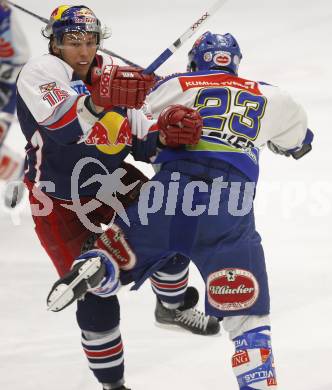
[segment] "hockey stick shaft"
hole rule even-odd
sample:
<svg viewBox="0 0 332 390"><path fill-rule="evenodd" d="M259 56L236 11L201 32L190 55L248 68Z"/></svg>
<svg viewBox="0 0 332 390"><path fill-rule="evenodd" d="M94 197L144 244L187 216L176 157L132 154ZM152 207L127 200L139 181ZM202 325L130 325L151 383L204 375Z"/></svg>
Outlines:
<svg viewBox="0 0 332 390"><path fill-rule="evenodd" d="M217 12L226 1L227 0L219 0L207 11L203 13L203 15L182 34L176 41L156 58L144 71L144 73L148 74L152 73L164 63L167 59L173 55L175 51L179 49L204 23L214 14Z"/></svg>
<svg viewBox="0 0 332 390"><path fill-rule="evenodd" d="M49 21L49 20L30 11L23 7L12 2L8 0L7 1L7 3L20 10L34 17L47 24Z"/></svg>
<svg viewBox="0 0 332 390"><path fill-rule="evenodd" d="M117 58L121 60L128 65L139 68L143 68L143 67L123 57L118 54L114 53L114 52L104 48L99 48L100 51L104 53Z"/></svg>
<svg viewBox="0 0 332 390"><path fill-rule="evenodd" d="M14 3L11 1L7 0L7 3L20 10L30 15L47 24L49 21L48 19L38 15L34 13L19 5ZM98 49L106 54L107 54L117 58L121 60L127 64L131 66L138 67L142 68L142 67L123 57L107 49L102 48Z"/></svg>
<svg viewBox="0 0 332 390"><path fill-rule="evenodd" d="M179 49L208 19L221 8L221 7L227 0L219 0L207 11L179 37L174 43L157 57L143 72L147 74L153 73L157 69L173 55L175 51ZM14 7L34 17L47 24L49 20L34 13L30 11L23 7L16 4L11 1L7 0L8 3ZM123 57L110 50L101 48L100 50L106 54L113 56L123 61L129 65L142 68L142 67Z"/></svg>

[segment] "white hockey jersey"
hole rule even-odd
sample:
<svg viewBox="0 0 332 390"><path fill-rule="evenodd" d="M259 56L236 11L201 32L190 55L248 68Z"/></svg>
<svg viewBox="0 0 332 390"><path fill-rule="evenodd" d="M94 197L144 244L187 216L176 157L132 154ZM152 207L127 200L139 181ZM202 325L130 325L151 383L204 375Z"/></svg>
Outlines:
<svg viewBox="0 0 332 390"><path fill-rule="evenodd" d="M307 133L307 119L303 108L292 99L287 93L276 87L262 83L244 79L221 71L202 71L193 73L180 74L170 77L159 83L148 97L147 102L148 108L156 118L164 108L172 104L181 104L196 109L201 115L203 119L203 132L200 142L196 145L189 145L181 149L175 150L165 149L160 152L155 162L160 163L173 159L214 158L224 160L232 164L242 171L252 180L256 181L258 177L258 167L259 151L269 140L284 150L293 150L301 147L305 140Z"/></svg>

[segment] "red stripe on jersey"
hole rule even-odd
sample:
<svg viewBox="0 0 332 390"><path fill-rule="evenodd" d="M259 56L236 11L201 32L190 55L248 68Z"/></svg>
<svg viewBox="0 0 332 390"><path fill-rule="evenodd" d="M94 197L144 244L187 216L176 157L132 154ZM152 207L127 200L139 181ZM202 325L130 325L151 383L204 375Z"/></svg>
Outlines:
<svg viewBox="0 0 332 390"><path fill-rule="evenodd" d="M175 284L163 283L159 283L157 282L153 279L151 279L151 283L155 286L162 289L177 289L184 286L188 283L188 278L186 278L186 279L180 282Z"/></svg>
<svg viewBox="0 0 332 390"><path fill-rule="evenodd" d="M72 106L59 120L51 125L46 126L47 128L51 130L55 130L65 126L69 124L74 120L77 118L77 106L78 100L77 98L75 102Z"/></svg>
<svg viewBox="0 0 332 390"><path fill-rule="evenodd" d="M258 95L262 95L259 89L257 82L240 78L229 74L219 73L215 74L208 75L188 76L180 76L179 81L184 92L192 88L217 87L231 87L243 90L246 90L251 93Z"/></svg>
<svg viewBox="0 0 332 390"><path fill-rule="evenodd" d="M122 352L123 348L123 345L121 341L119 344L114 347L99 351L91 351L84 348L84 350L87 356L91 358L105 357L110 357L119 353Z"/></svg>

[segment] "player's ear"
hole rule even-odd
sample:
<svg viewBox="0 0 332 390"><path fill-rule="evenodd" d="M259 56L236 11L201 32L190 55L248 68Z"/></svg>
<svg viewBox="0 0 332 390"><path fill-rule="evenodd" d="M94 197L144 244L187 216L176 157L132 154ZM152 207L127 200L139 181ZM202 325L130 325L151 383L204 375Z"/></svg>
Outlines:
<svg viewBox="0 0 332 390"><path fill-rule="evenodd" d="M56 43L56 42L53 38L50 42L51 53L57 56L60 55L60 50Z"/></svg>

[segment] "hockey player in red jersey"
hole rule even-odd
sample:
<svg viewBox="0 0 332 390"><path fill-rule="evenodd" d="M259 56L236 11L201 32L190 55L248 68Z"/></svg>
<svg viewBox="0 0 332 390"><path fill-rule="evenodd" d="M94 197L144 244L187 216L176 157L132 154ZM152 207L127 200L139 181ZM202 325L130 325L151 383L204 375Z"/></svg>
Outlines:
<svg viewBox="0 0 332 390"><path fill-rule="evenodd" d="M183 145L176 148L166 147L158 152L155 161L161 164L160 170L151 181L158 188L168 190L168 197L156 207L143 210L144 201L131 205L127 210L130 227L117 217L114 223L97 241L94 248L76 259L74 272L56 283L48 298L50 307L59 310L84 293L91 278L83 276L82 271L87 267L93 266L97 269L91 274L96 277L103 265L106 270L106 282L102 282L100 277L93 280L96 289L116 290L129 274L135 284L134 289L139 288L146 278L161 265L176 252L190 257L199 270L206 285L206 313L223 318L223 325L234 345L235 351L232 357L232 367L240 390L277 390L277 384L271 340L269 287L261 238L256 229L253 204L259 173L259 152L267 144L273 152L298 159L310 152L314 134L307 128L307 117L302 107L280 88L264 83L246 79L238 76L238 69L242 56L238 43L231 34L220 35L207 32L197 40L189 53L188 72L171 76L160 82L148 96L147 103L163 129L162 121L167 120L170 104L183 104L198 111L203 119L202 136L196 145ZM152 187L146 186L143 192L146 199L150 199ZM147 242L146 237L159 244L153 246ZM122 255L120 260L115 251L120 250Z"/></svg>
<svg viewBox="0 0 332 390"><path fill-rule="evenodd" d="M137 169L122 162L129 152L137 159L148 162L166 142L159 134L159 128L155 120L149 119L141 109L147 93L155 81L154 75L144 75L140 68L116 66L111 58L97 54L97 49L107 33L91 10L84 6L61 6L54 10L43 34L49 39L49 54L30 60L23 69L18 79L18 116L22 130L27 140L25 181L30 191L30 200L37 233L41 243L53 262L60 276L65 275L71 268L74 259L91 246L102 231L100 224L109 224L114 215L114 210L121 215L123 207L134 201L145 178ZM101 289L77 302L77 320L82 333L82 345L92 371L105 390L124 389L124 363L122 342L119 328L120 309L117 297ZM219 332L219 321L193 309L197 301L196 290L187 287L189 260L181 255L177 255L168 266L151 276L153 289L157 294L158 320L178 324L194 333L213 334ZM199 115L193 110L184 107L170 108L187 137L179 139L175 133L170 142L176 147L183 143L194 144L199 138L202 123ZM174 128L171 117L164 122L165 131ZM82 163L82 167L76 175L77 167Z"/></svg>
<svg viewBox="0 0 332 390"><path fill-rule="evenodd" d="M28 59L29 55L28 44L20 27L13 11L5 0L0 2L0 181L5 183L5 204L9 207L15 207L22 198L24 188L21 182L22 177L24 160L20 154L12 150L9 146L5 144L5 139L15 117L16 103L16 79L18 74L22 67Z"/></svg>

